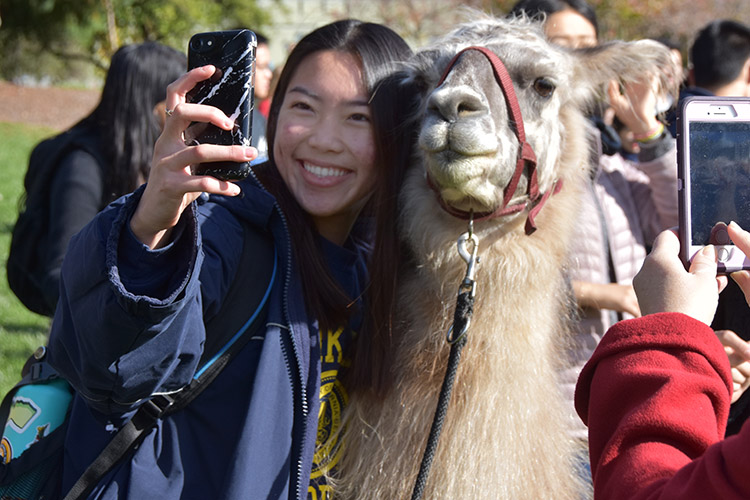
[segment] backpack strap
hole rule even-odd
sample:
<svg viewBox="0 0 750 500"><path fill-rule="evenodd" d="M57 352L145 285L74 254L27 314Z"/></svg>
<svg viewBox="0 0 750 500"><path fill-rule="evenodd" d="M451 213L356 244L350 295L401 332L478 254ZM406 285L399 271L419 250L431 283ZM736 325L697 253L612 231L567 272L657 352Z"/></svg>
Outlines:
<svg viewBox="0 0 750 500"><path fill-rule="evenodd" d="M217 377L222 370L260 329L267 314L267 304L278 270L278 257L271 236L242 220L244 238L242 255L237 271L218 314L206 323L206 342L201 360L201 366L188 386L175 393L154 395L141 405L131 419L119 430L101 453L89 466L67 494L64 500L84 499L100 480L131 451L135 449L159 420L186 407Z"/></svg>
<svg viewBox="0 0 750 500"><path fill-rule="evenodd" d="M46 347L43 346L36 349L34 353L28 358L23 369L22 378L5 396L0 404L0 424L4 425L7 421L9 416L13 398L18 389L29 384L42 383L59 377L58 373L46 362Z"/></svg>

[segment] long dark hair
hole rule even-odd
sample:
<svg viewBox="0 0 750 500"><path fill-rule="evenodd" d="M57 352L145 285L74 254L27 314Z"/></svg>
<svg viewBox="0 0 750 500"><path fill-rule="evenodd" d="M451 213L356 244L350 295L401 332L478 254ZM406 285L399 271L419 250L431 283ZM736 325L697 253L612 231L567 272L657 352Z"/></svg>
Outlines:
<svg viewBox="0 0 750 500"><path fill-rule="evenodd" d="M310 217L298 204L285 185L274 165L273 145L280 111L288 86L298 67L308 56L319 51L334 50L352 54L360 61L365 86L372 99L377 98L380 106L392 106L380 96L379 84L399 68L399 63L409 58L412 53L405 41L392 30L382 25L354 20L342 20L324 26L313 31L297 43L287 59L277 85L269 113L267 127L270 161L258 169L258 176L271 193L275 195L287 219L299 269L303 270L301 276L308 313L318 320L321 331L340 325L351 317L353 298L347 296L331 275L321 249L317 231ZM383 187L401 175L392 171L395 164L388 160L388 145L395 121L387 123L373 119L373 125L376 154L375 163L379 176L375 192L362 213L381 221ZM360 338L364 337L371 328L364 326ZM370 321L365 317L365 324Z"/></svg>
<svg viewBox="0 0 750 500"><path fill-rule="evenodd" d="M77 125L90 126L100 134L102 153L107 160L104 170L104 204L132 191L148 177L155 142L161 131L160 123L154 112L154 107L166 98L166 87L186 71L187 59L183 53L157 42L147 42L121 46L112 57L99 103L93 111Z"/></svg>
<svg viewBox="0 0 750 500"><path fill-rule="evenodd" d="M407 78L402 74L395 73L379 83L378 89L372 99L372 119L376 129L381 130L380 153L384 167L384 174L379 177L371 202L376 227L373 251L369 266L370 285L365 296L367 307L361 333L357 338L352 367L346 375L348 390L368 391L377 396L382 395L392 382L391 371L392 350L395 346L393 335L396 312L398 280L401 263L408 258L408 250L402 243L398 234L399 195L406 170L413 160L413 152L419 131L418 122L421 96L426 90L419 81Z"/></svg>

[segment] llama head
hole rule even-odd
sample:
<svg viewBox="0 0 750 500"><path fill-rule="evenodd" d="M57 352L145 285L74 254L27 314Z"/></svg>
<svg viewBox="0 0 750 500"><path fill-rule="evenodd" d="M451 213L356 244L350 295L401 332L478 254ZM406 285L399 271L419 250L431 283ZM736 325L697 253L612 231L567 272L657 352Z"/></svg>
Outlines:
<svg viewBox="0 0 750 500"><path fill-rule="evenodd" d="M572 169L587 170L591 143L587 138L585 115L612 79L624 83L641 81L646 75L660 73L662 89L668 86L670 72L657 69L673 67L667 48L653 41L613 42L589 49L576 51L552 45L546 40L540 24L524 18L502 19L476 14L477 19L462 25L418 53L411 65L408 79L424 91L419 112L418 159L409 175L405 185L404 206L409 212L410 200L424 193L424 185L429 184L434 192L431 210L436 211L436 202L454 215L467 214L500 216L500 220L518 220L521 213L526 214L559 185L558 180L567 180ZM519 113L511 111L517 100ZM503 78L513 83L503 87Z"/></svg>

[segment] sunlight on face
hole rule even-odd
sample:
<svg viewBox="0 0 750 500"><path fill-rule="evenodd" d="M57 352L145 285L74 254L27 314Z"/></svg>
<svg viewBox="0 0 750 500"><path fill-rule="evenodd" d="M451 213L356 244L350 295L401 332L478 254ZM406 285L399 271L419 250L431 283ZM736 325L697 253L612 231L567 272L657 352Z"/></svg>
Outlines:
<svg viewBox="0 0 750 500"><path fill-rule="evenodd" d="M593 24L580 14L571 9L567 9L555 13L548 16L545 25L545 33L550 42L562 46L572 48L583 48L596 46L598 42L595 28Z"/></svg>
<svg viewBox="0 0 750 500"><path fill-rule="evenodd" d="M322 235L335 243L342 243L372 191L377 178L373 129L370 116L369 97L363 79L360 62L356 57L346 52L326 50L309 55L299 66L291 79L280 109L274 145L274 154L277 167L287 186L303 209L310 215Z"/></svg>

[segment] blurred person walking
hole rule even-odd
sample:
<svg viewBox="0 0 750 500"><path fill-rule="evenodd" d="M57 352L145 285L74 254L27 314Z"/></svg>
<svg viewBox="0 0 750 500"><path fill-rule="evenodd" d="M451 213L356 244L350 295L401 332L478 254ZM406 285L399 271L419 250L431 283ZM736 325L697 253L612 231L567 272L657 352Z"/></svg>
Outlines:
<svg viewBox="0 0 750 500"><path fill-rule="evenodd" d="M69 129L37 146L37 154L32 153L31 162L55 161L48 170L49 178L37 179L27 173L26 186L40 186L26 193L25 209L19 216L14 233L8 265L8 278L14 291L25 303L31 300L39 304L36 311L52 317L59 297L60 270L69 240L108 203L143 184L148 176L155 142L164 124L166 87L186 70L187 60L183 53L155 41L122 46L112 56L99 102L91 113ZM51 161L50 147L59 148ZM36 241L34 248L25 248L28 241ZM25 222L32 217L44 219ZM25 265L15 266L22 259ZM35 296L27 300L28 294Z"/></svg>

